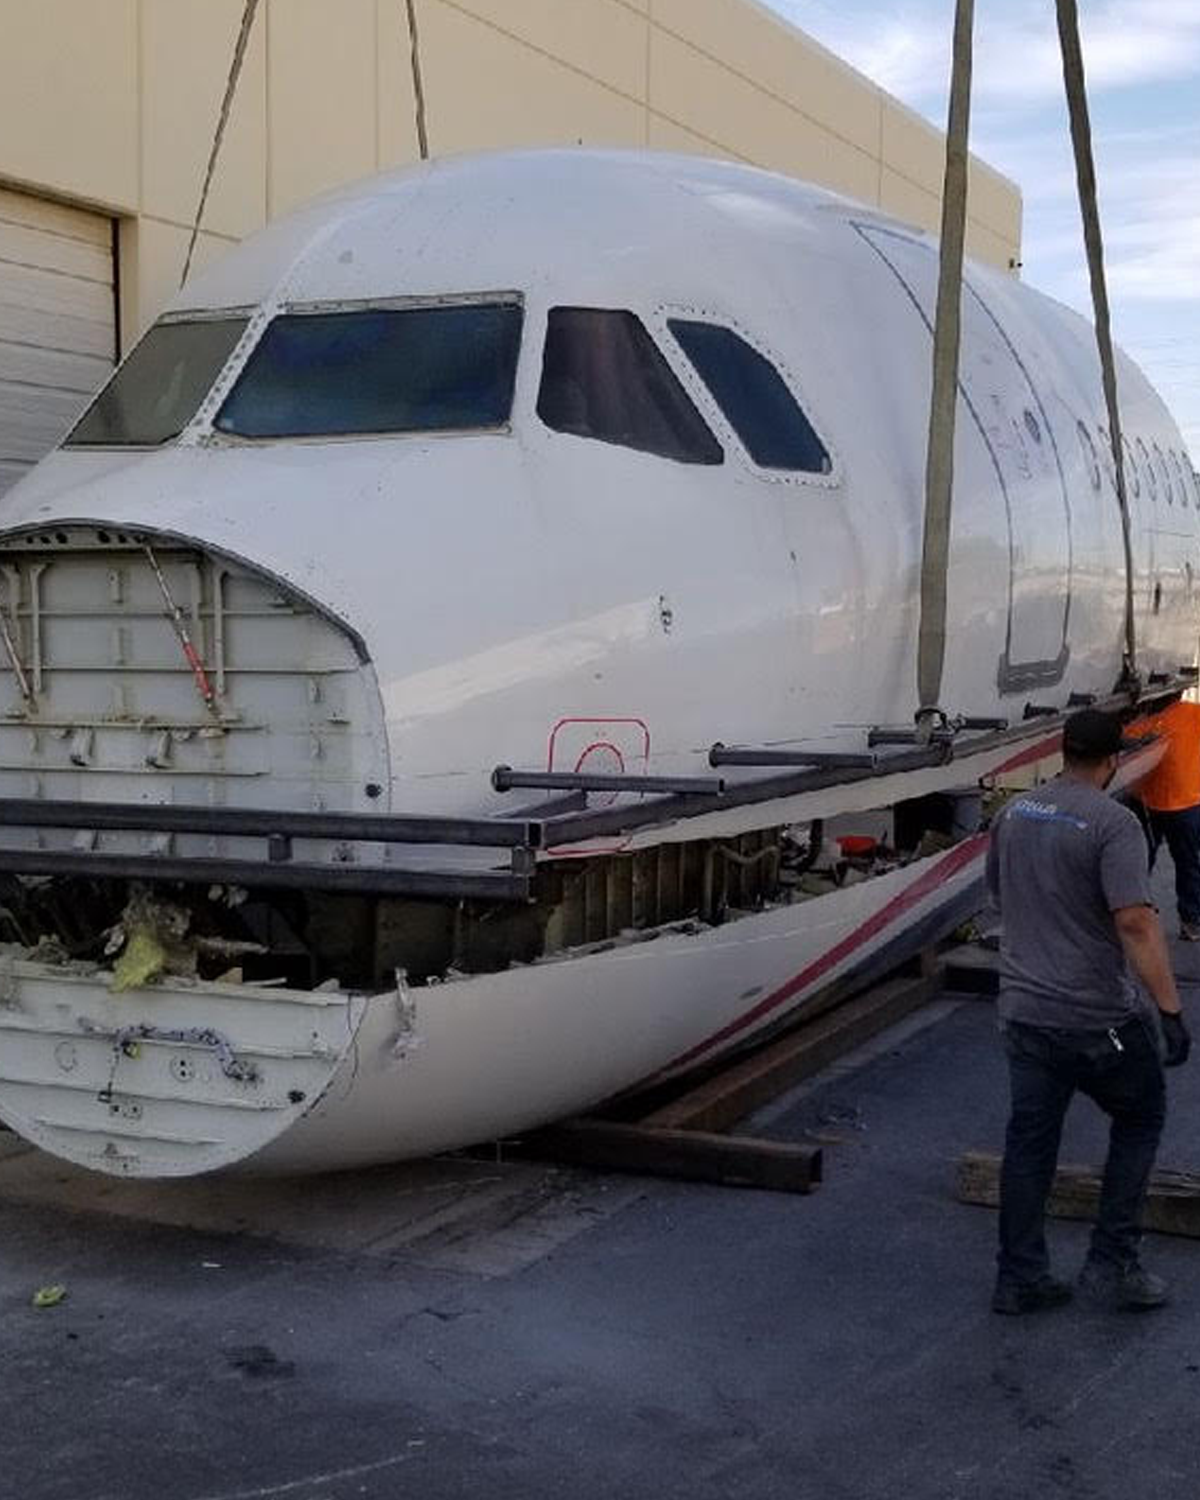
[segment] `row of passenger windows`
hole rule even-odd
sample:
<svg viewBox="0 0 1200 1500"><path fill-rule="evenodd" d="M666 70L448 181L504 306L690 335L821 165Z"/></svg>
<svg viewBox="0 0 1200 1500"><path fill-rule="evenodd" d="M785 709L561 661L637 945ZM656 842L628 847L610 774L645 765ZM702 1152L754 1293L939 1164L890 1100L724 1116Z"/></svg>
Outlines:
<svg viewBox="0 0 1200 1500"><path fill-rule="evenodd" d="M292 312L271 320L213 419L216 430L245 439L467 431L501 427L510 419L524 317L522 305L515 299L417 307ZM687 464L720 465L725 451L643 321L630 311L558 306L549 315L537 409L541 421L554 431L625 447ZM159 445L177 436L193 417L247 328L248 318L240 315L165 320L152 327L66 439L69 446ZM698 320L670 319L670 333L755 464L767 470L821 474L830 472L830 456L776 367L731 328Z"/></svg>
<svg viewBox="0 0 1200 1500"><path fill-rule="evenodd" d="M1122 440L1127 493L1133 499L1139 499L1144 493L1152 503L1157 503L1161 495L1168 505L1193 503L1200 510L1200 476L1192 469L1186 455L1182 457L1172 448L1164 452L1156 442L1148 448L1141 436L1131 441L1123 435ZM1106 429L1098 427L1096 439L1081 420L1076 427L1086 466L1093 488L1099 492L1102 480L1102 468L1115 490L1116 482L1111 440Z"/></svg>

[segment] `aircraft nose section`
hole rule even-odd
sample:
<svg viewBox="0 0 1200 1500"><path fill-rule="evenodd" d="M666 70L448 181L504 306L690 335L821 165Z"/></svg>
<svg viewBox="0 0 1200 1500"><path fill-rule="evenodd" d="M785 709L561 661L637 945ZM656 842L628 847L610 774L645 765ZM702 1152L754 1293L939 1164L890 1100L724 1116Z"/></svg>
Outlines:
<svg viewBox="0 0 1200 1500"><path fill-rule="evenodd" d="M4 1004L0 1011L0 1118L22 1137L68 1161L118 1177L157 1177L201 1174L242 1161L288 1130L317 1103L355 1039L366 1001L339 991L305 992L240 984L169 981L114 994L107 973L9 958L3 971Z"/></svg>

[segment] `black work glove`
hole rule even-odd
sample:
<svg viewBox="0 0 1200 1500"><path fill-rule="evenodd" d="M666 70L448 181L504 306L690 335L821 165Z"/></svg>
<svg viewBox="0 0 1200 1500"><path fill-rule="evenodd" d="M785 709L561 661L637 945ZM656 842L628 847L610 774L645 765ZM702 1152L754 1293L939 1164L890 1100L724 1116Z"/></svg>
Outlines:
<svg viewBox="0 0 1200 1500"><path fill-rule="evenodd" d="M1183 1065L1189 1057L1191 1046L1191 1036L1182 1014L1176 1013L1159 1013L1164 1046L1163 1066L1169 1068Z"/></svg>

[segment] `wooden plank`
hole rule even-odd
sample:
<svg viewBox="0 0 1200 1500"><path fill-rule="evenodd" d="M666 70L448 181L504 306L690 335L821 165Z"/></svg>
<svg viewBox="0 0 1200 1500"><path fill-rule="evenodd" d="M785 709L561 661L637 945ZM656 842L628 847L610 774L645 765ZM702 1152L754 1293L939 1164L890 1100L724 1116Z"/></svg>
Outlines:
<svg viewBox="0 0 1200 1500"><path fill-rule="evenodd" d="M1143 1214L1143 1227L1149 1231L1200 1239L1200 1174L1162 1168L1153 1172ZM1100 1173L1078 1164L1058 1167L1047 1205L1048 1214L1055 1218L1094 1220L1100 1192ZM966 1153L958 1161L956 1171L956 1195L961 1202L994 1208L999 1206L1000 1157L984 1153Z"/></svg>
<svg viewBox="0 0 1200 1500"><path fill-rule="evenodd" d="M664 1130L583 1117L549 1127L519 1141L503 1143L505 1153L579 1165L595 1169L804 1194L814 1191L822 1178L822 1151L818 1146L684 1130Z"/></svg>
<svg viewBox="0 0 1200 1500"><path fill-rule="evenodd" d="M825 1068L832 1062L929 1001L942 987L940 969L928 974L889 980L785 1034L674 1100L646 1115L639 1124L657 1129L718 1131L729 1126L782 1092Z"/></svg>
<svg viewBox="0 0 1200 1500"><path fill-rule="evenodd" d="M943 953L945 988L956 993L976 995L982 998L993 998L999 993L999 953L971 943L950 948Z"/></svg>

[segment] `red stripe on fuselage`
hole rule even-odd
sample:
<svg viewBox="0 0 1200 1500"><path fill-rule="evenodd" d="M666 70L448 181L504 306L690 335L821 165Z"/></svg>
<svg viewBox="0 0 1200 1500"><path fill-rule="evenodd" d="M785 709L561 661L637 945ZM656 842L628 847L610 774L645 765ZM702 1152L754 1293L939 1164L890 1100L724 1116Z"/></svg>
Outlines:
<svg viewBox="0 0 1200 1500"><path fill-rule="evenodd" d="M1032 746L1026 748L995 768L988 775L994 777L1015 769L1037 762L1061 751L1061 732L1047 739L1040 740Z"/></svg>
<svg viewBox="0 0 1200 1500"><path fill-rule="evenodd" d="M695 1061L707 1051L736 1036L778 1008L822 976L985 852L989 836L984 832L965 840L859 926L781 987L708 1038L694 1046L661 1069L658 1076Z"/></svg>

